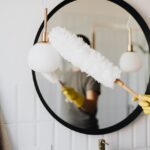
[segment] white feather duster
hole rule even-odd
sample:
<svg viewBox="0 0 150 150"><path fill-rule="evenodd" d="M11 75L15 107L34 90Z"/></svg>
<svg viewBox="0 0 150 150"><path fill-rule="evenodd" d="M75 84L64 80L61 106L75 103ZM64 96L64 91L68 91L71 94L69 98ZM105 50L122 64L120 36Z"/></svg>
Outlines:
<svg viewBox="0 0 150 150"><path fill-rule="evenodd" d="M87 74L91 76L96 80L104 85L104 86L113 88L115 80L118 79L120 79L121 75L121 71L118 67L113 65L113 63L112 63L100 53L99 52L94 50L88 45L80 38L76 36L77 35L70 32L63 28L59 27L56 27L52 29L52 30L49 34L49 38L51 42L51 43L60 54L63 58L70 62L75 66L79 67L80 68L82 72L86 72Z"/></svg>
<svg viewBox="0 0 150 150"><path fill-rule="evenodd" d="M59 83L59 81L61 77L62 71L59 69L55 70L54 72L46 73L42 73L40 74L50 82L54 84Z"/></svg>

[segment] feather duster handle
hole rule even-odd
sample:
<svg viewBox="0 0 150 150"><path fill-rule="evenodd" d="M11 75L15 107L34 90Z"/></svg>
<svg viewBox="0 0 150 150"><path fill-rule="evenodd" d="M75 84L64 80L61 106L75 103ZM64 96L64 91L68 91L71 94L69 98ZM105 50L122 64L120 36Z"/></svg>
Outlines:
<svg viewBox="0 0 150 150"><path fill-rule="evenodd" d="M120 79L121 75L121 70L107 59L100 53L94 50L87 45L82 39L77 37L75 34L71 33L65 29L60 27L56 27L52 29L52 30L49 34L49 38L51 42L52 46L53 45L63 58L70 62L75 66L80 68L82 72L85 72L91 76L96 80L101 83L105 86L108 87L113 88L115 80L118 79Z"/></svg>

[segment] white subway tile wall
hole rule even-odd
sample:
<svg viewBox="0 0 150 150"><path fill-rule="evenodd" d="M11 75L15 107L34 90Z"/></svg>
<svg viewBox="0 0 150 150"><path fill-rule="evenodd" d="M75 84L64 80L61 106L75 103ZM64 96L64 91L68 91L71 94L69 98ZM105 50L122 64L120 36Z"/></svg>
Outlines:
<svg viewBox="0 0 150 150"><path fill-rule="evenodd" d="M150 146L150 117L149 115L147 122L147 126L148 130L147 134L148 133L147 137L147 141L149 148Z"/></svg>
<svg viewBox="0 0 150 150"><path fill-rule="evenodd" d="M37 123L36 132L37 132L36 137L37 137L37 141L36 145L37 143L39 147L51 148L51 144L52 146L54 142L54 120L49 121L41 122Z"/></svg>
<svg viewBox="0 0 150 150"><path fill-rule="evenodd" d="M99 139L103 139L105 137L102 135L97 136L99 135L93 136L88 135L88 150L99 150L98 145L98 141Z"/></svg>
<svg viewBox="0 0 150 150"><path fill-rule="evenodd" d="M109 145L108 147L107 145L107 149L110 150L114 150L119 149L119 139L118 141L119 136L119 132L114 132L116 133L106 134L104 137L104 138L107 142ZM121 146L122 148L122 145Z"/></svg>
<svg viewBox="0 0 150 150"><path fill-rule="evenodd" d="M120 150L123 146L124 149L131 149L132 148L133 150L133 124L131 124L130 127L123 128L123 129L119 131L119 137L118 135L119 141L118 139L119 144L119 148Z"/></svg>
<svg viewBox="0 0 150 150"><path fill-rule="evenodd" d="M98 150L98 139L104 138L110 144L107 148L107 150L150 150L150 117L142 115L133 123L121 130L110 134L95 136L80 134L66 128L52 118L41 103L35 91L31 77L31 73L27 65L26 58L29 50L32 45L35 36L42 19L41 8L41 2L36 0L29 0L21 1L17 0L9 1L1 1L0 10L1 25L0 32L1 33L0 37L1 41L0 48L0 69L1 67L0 76L0 108L2 117L4 118L1 124L6 127L13 149L14 150ZM150 0L126 0L136 8L138 8L140 12L145 18L147 22L150 26L150 12L149 8ZM49 0L51 9L62 0ZM13 17L15 20L11 21Z"/></svg>
<svg viewBox="0 0 150 150"><path fill-rule="evenodd" d="M88 136L83 134L79 134L75 132L72 132L71 144L72 146L71 150L81 149L84 150L88 150L88 143L87 145L88 141Z"/></svg>
<svg viewBox="0 0 150 150"><path fill-rule="evenodd" d="M147 146L147 139L146 141L147 135L146 120L148 118L144 117L140 117L137 119L137 123L136 121L133 126L134 126L133 131L133 137L135 137L137 138L134 138L133 143L133 148L137 149L135 148L141 148L145 146L146 144Z"/></svg>

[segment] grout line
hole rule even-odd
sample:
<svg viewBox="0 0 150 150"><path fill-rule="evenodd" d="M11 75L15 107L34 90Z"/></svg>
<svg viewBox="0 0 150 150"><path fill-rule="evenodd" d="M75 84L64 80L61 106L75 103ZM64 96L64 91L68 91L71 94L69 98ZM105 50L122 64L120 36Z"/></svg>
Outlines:
<svg viewBox="0 0 150 150"><path fill-rule="evenodd" d="M15 88L14 91L14 101L16 106L15 115L15 119L14 123L17 123L18 118L17 114L18 116L18 98L17 93L18 89L17 82L14 87Z"/></svg>
<svg viewBox="0 0 150 150"><path fill-rule="evenodd" d="M150 144L148 140L150 140L150 127L147 125L149 125L150 117L148 115L147 118L147 124L146 122L147 126L146 124L147 130L147 138L146 136L147 140L147 147L149 147L150 145L148 144Z"/></svg>
<svg viewBox="0 0 150 150"><path fill-rule="evenodd" d="M52 137L51 150L54 150L55 148L55 121L52 117L52 122L53 120L52 125Z"/></svg>
<svg viewBox="0 0 150 150"><path fill-rule="evenodd" d="M19 150L19 137L18 134L19 136L19 131L17 130L19 130L18 117L18 95L19 91L18 93L19 85L17 83L16 88L16 99L15 97L16 101L16 133L17 145L17 149Z"/></svg>
<svg viewBox="0 0 150 150"><path fill-rule="evenodd" d="M14 121L13 123L11 120L10 122L0 122L0 124L5 124L5 125L14 125L14 124L28 124L28 123L35 123L36 122L36 123L40 123L43 122L46 123L46 122L51 122L51 120L33 120L31 121L31 120L24 120L24 121ZM18 107L16 106L16 114L18 114ZM18 118L18 115L16 115L16 120L19 120L17 119ZM17 103L17 102L16 102ZM16 105L17 105L17 104Z"/></svg>
<svg viewBox="0 0 150 150"><path fill-rule="evenodd" d="M33 91L34 101L35 106L34 107L34 118L35 124L35 128L34 133L35 131L35 140L34 143L35 141L35 146L38 146L39 142L38 144L38 128L37 115L37 102L36 95L35 91Z"/></svg>
<svg viewBox="0 0 150 150"><path fill-rule="evenodd" d="M34 124L35 128L34 126L34 146L38 146L38 133L37 135L38 130L38 126L36 122Z"/></svg>
<svg viewBox="0 0 150 150"><path fill-rule="evenodd" d="M55 148L56 140L55 142L56 138L55 140L56 136L56 122L53 118L54 121L53 125L54 123L53 132L53 147L52 145L53 149L51 150L55 150Z"/></svg>
<svg viewBox="0 0 150 150"><path fill-rule="evenodd" d="M36 93L34 91L35 104L35 119L37 123L38 121L38 99Z"/></svg>
<svg viewBox="0 0 150 150"><path fill-rule="evenodd" d="M116 132L117 136L117 150L119 150L120 145L119 142L119 131Z"/></svg>
<svg viewBox="0 0 150 150"><path fill-rule="evenodd" d="M23 124L29 124L42 123L40 122L44 123L48 123L52 121L49 120L45 121L40 120L42 121L22 121L16 122L4 123L0 123L2 125L10 125Z"/></svg>
<svg viewBox="0 0 150 150"><path fill-rule="evenodd" d="M134 141L134 135L133 131L134 133L133 124L132 122L131 127L131 140L132 138L131 145L132 150L134 146L133 147Z"/></svg>
<svg viewBox="0 0 150 150"><path fill-rule="evenodd" d="M16 106L14 112L15 110L14 114L15 112L14 116L15 114L14 121L5 123L2 123L3 125L8 126L15 126L15 136L17 140L17 142L16 143L12 143L12 146L14 146L18 149L15 150L19 150L18 141L18 126L17 121L18 107L17 108L18 104L18 96L17 95L18 87L17 83L15 83L13 88L15 88L13 90L14 94L13 92L13 97L12 97L14 101L15 105Z"/></svg>
<svg viewBox="0 0 150 150"><path fill-rule="evenodd" d="M73 144L73 131L70 130L70 141L71 145L70 143L70 149L73 150L72 144L73 146L72 142Z"/></svg>
<svg viewBox="0 0 150 150"><path fill-rule="evenodd" d="M132 132L132 149L135 149L135 122L133 123ZM140 117L141 117L141 116L140 115Z"/></svg>
<svg viewBox="0 0 150 150"><path fill-rule="evenodd" d="M87 135L87 150L90 150L90 142L89 135Z"/></svg>
<svg viewBox="0 0 150 150"><path fill-rule="evenodd" d="M86 140L86 150L88 150L88 135L85 135L86 137L85 136Z"/></svg>
<svg viewBox="0 0 150 150"><path fill-rule="evenodd" d="M149 117L145 116L145 123L146 133L145 137L146 135L146 142L145 143L147 148L148 146L148 118Z"/></svg>
<svg viewBox="0 0 150 150"><path fill-rule="evenodd" d="M34 101L34 105L35 103L34 108L34 119L36 123L37 120L37 111L38 113L37 108L37 101L36 94L33 90Z"/></svg>
<svg viewBox="0 0 150 150"><path fill-rule="evenodd" d="M18 108L19 110L18 103L18 92L19 94L18 90L19 88L17 84L16 87L15 94L16 92L15 96L16 94L15 98L16 96L15 100L16 98L15 102L16 100L16 123L18 123Z"/></svg>

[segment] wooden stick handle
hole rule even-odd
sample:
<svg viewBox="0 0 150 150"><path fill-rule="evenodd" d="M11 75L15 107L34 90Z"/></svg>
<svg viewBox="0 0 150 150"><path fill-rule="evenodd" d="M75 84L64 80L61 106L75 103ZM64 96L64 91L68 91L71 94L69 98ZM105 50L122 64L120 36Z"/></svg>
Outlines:
<svg viewBox="0 0 150 150"><path fill-rule="evenodd" d="M65 84L61 81L59 80L60 85L63 87L65 87Z"/></svg>
<svg viewBox="0 0 150 150"><path fill-rule="evenodd" d="M134 96L138 97L139 94L134 91L130 88L122 81L120 79L116 79L115 83L119 85L121 87L126 91Z"/></svg>

